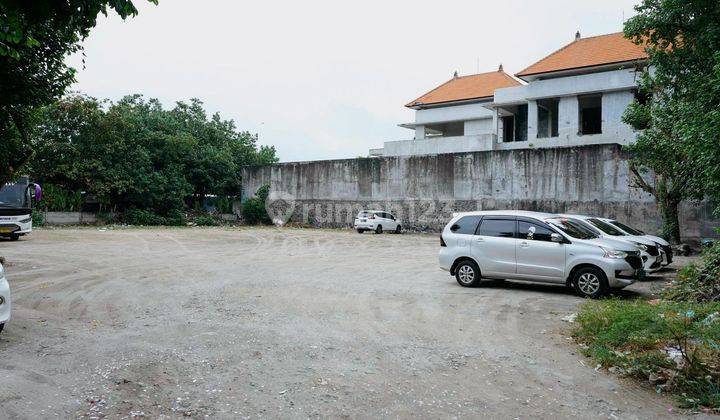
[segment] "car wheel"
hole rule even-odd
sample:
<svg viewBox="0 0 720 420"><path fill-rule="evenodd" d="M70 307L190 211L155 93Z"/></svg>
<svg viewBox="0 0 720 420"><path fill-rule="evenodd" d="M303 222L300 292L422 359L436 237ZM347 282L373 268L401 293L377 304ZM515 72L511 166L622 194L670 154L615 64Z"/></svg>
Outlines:
<svg viewBox="0 0 720 420"><path fill-rule="evenodd" d="M357 232L360 234L364 233L364 230L362 229L357 229Z"/></svg>
<svg viewBox="0 0 720 420"><path fill-rule="evenodd" d="M12 234L11 233L10 238L12 241L16 241L19 240L20 236L21 235L16 234Z"/></svg>
<svg viewBox="0 0 720 420"><path fill-rule="evenodd" d="M383 230L382 225L378 225L375 230L375 233L378 234L382 234L383 232Z"/></svg>
<svg viewBox="0 0 720 420"><path fill-rule="evenodd" d="M595 299L603 296L608 293L609 287L604 273L599 269L591 267L585 267L587 268L582 268L576 272L573 281L573 285L576 292L581 296Z"/></svg>
<svg viewBox="0 0 720 420"><path fill-rule="evenodd" d="M401 230L401 225L397 225L396 230L395 228L395 233L398 234L400 234L402 229Z"/></svg>
<svg viewBox="0 0 720 420"><path fill-rule="evenodd" d="M0 333L3 331L4 327L4 323L0 324Z"/></svg>
<svg viewBox="0 0 720 420"><path fill-rule="evenodd" d="M481 275L480 270L476 263L470 260L465 260L458 264L455 270L455 276L457 281L461 286L466 287L472 287L476 286L480 283L481 279Z"/></svg>

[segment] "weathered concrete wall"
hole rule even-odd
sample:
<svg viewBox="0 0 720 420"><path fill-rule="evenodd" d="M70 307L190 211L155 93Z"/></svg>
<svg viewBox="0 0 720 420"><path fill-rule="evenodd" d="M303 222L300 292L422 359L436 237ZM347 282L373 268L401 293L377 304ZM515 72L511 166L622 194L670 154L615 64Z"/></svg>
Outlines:
<svg viewBox="0 0 720 420"><path fill-rule="evenodd" d="M347 226L361 208L387 209L396 213L407 228L440 230L454 212L481 209L514 209L591 214L618 218L649 232L657 232L660 224L657 208L651 196L628 186L629 174L624 154L618 145L594 145L568 148L487 151L406 157L392 157L287 163L261 167L247 167L243 169L243 194L249 196L265 183L271 187L271 217L320 226ZM692 206L687 204L682 211L683 234L689 238L713 236L712 228L720 224L710 219L709 205Z"/></svg>
<svg viewBox="0 0 720 420"><path fill-rule="evenodd" d="M45 223L49 225L66 225L89 224L97 223L97 217L95 213L79 212L44 212L45 219Z"/></svg>

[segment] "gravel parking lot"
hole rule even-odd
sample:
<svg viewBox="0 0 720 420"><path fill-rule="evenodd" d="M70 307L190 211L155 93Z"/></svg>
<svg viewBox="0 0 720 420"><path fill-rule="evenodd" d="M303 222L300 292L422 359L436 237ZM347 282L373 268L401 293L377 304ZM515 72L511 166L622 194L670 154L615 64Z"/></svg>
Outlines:
<svg viewBox="0 0 720 420"><path fill-rule="evenodd" d="M462 288L437 266L437 235L359 235L352 231L257 228L108 229L74 229L40 230L18 242L0 241L0 253L9 261L6 270L14 295L13 319L0 337L0 418L97 417L261 417L282 418L472 417L519 418L538 417L649 418L676 415L672 400L598 369L582 356L566 334L569 324L560 320L583 301L562 287L491 281L477 289ZM631 286L620 295L628 299L649 293L661 279Z"/></svg>

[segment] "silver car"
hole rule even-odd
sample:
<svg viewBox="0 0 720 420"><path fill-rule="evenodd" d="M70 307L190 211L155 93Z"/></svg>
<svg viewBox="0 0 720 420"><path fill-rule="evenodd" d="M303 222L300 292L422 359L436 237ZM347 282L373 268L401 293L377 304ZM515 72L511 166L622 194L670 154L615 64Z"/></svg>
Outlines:
<svg viewBox="0 0 720 420"><path fill-rule="evenodd" d="M631 243L639 248L643 262L643 267L647 273L652 273L661 269L664 259L664 252L658 243L646 237L639 235L632 235L625 233L604 219L592 216L565 214L560 215L562 216L578 220L601 237L623 241Z"/></svg>
<svg viewBox="0 0 720 420"><path fill-rule="evenodd" d="M618 221L613 219L601 218L600 219L614 226L626 234L645 238L655 242L660 248L660 252L663 257L662 265L666 266L673 262L673 251L669 242L662 238L654 235L650 235L638 229L636 229Z"/></svg>
<svg viewBox="0 0 720 420"><path fill-rule="evenodd" d="M582 296L596 298L608 293L610 289L623 288L633 283L641 275L643 265L638 248L626 242L601 238L578 222L552 214L523 211L479 211L456 214L442 231L439 258L440 267L455 276L459 284L466 287L478 285L483 278L496 279L509 279L570 285Z"/></svg>

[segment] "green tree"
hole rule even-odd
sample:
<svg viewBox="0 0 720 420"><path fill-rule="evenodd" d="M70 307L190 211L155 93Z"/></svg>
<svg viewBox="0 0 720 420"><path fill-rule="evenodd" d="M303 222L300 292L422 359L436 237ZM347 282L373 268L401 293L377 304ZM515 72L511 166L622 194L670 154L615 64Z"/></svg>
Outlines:
<svg viewBox="0 0 720 420"><path fill-rule="evenodd" d="M70 192L85 191L98 199L106 210L122 212L128 209L137 209L168 216L184 209L189 202L201 203L209 194L223 197L239 195L241 166L251 164L277 162L274 148L257 146L257 136L237 130L232 120L223 120L218 113L208 118L201 101L194 99L187 103L179 102L172 110L165 110L157 99L146 100L140 95L127 96L116 103L104 102L82 95L73 95L44 108L40 114L38 129L37 153L30 165L31 172L38 181L56 186Z"/></svg>
<svg viewBox="0 0 720 420"><path fill-rule="evenodd" d="M640 93L648 100L638 100L629 107L624 116L624 121L643 130L638 136L637 142L629 148L632 155L630 163L635 185L652 194L657 200L662 214L664 235L676 243L680 240L678 209L683 199L700 200L708 196L717 202L720 197L720 86L720 2L712 0L644 0L636 7L637 15L627 21L624 28L626 36L639 44L645 45L649 56L649 64L642 73L639 84Z"/></svg>
<svg viewBox="0 0 720 420"><path fill-rule="evenodd" d="M131 0L3 0L0 4L0 164L0 185L16 177L33 155L35 129L39 119L39 109L60 97L74 80L75 71L64 63L66 56L81 49L80 41L89 35L90 30L94 27L99 13L107 14L109 8L123 18L136 15L137 11ZM154 3L158 0L148 0Z"/></svg>

